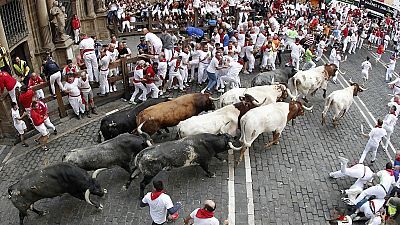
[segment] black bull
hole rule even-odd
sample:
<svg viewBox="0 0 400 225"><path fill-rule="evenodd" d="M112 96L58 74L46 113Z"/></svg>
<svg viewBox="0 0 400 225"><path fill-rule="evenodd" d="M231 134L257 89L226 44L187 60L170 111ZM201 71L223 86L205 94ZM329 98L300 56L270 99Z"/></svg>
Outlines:
<svg viewBox="0 0 400 225"><path fill-rule="evenodd" d="M133 134L125 133L114 138L93 146L75 149L69 151L64 154L62 159L64 163L65 162L73 164L79 167L88 171L95 170L103 168L110 168L114 166L119 166L125 170L131 175L132 171L130 171L129 165L130 159L146 147L151 146L151 141L150 137L146 134L141 134L145 137L138 136Z"/></svg>
<svg viewBox="0 0 400 225"><path fill-rule="evenodd" d="M280 83L287 84L289 79L294 76L297 72L295 68L291 66L288 66L281 69L277 69L273 71L271 71L260 73L252 79L251 84L252 87L257 86L270 85L274 82Z"/></svg>
<svg viewBox="0 0 400 225"><path fill-rule="evenodd" d="M9 197L15 207L19 210L20 224L22 225L24 219L27 215L27 210L30 209L39 215L43 215L45 213L34 208L33 205L38 200L46 198L52 198L67 193L79 199L84 200L99 209L102 209L102 205L90 200L89 195L93 194L101 197L105 194L106 190L101 188L99 184L95 179L99 171L95 171L91 177L85 170L68 163L60 163L45 168L41 170L34 171L23 177L16 183L8 188Z"/></svg>
<svg viewBox="0 0 400 225"><path fill-rule="evenodd" d="M167 170L194 165L200 165L202 169L206 172L208 177L213 177L216 175L209 171L209 163L213 156L221 160L216 154L229 150L229 142L232 141L232 137L227 134L217 134L219 135L205 133L191 136L178 140L161 143L147 148L140 152L131 162L131 167L133 172L126 186L128 187L133 179L141 173L145 176L144 177L140 184L140 196L143 197L145 188L157 174L163 170Z"/></svg>
<svg viewBox="0 0 400 225"><path fill-rule="evenodd" d="M98 134L98 142L101 143L101 135L103 135L104 139L107 140L111 139L123 133L131 132L136 129L138 125L136 123L136 117L140 112L149 107L157 104L163 102L169 101L169 98L160 98L156 99L150 99L136 106L136 107L121 111L107 116L101 120L100 130Z"/></svg>

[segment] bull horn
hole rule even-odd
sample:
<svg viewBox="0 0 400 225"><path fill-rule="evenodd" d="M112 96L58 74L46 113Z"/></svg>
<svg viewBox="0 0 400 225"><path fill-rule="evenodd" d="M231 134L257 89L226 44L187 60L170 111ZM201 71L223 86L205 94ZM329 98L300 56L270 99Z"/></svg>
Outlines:
<svg viewBox="0 0 400 225"><path fill-rule="evenodd" d="M363 91L366 91L368 89L361 86L358 87Z"/></svg>
<svg viewBox="0 0 400 225"><path fill-rule="evenodd" d="M143 132L141 129L144 124L146 121L142 122L137 128L137 130L140 135L144 133Z"/></svg>
<svg viewBox="0 0 400 225"><path fill-rule="evenodd" d="M292 95L292 94L289 88L286 88L286 90L288 94L289 97L294 101L296 101L298 97L299 96L296 96Z"/></svg>
<svg viewBox="0 0 400 225"><path fill-rule="evenodd" d="M209 96L209 99L213 101L217 101L220 100L221 96L217 98L212 98L214 97Z"/></svg>
<svg viewBox="0 0 400 225"><path fill-rule="evenodd" d="M274 84L275 83L275 79L273 75L271 81L271 84Z"/></svg>
<svg viewBox="0 0 400 225"><path fill-rule="evenodd" d="M141 123L137 128L138 134L144 136L145 140L146 138L146 143L148 146L149 147L153 145L152 143L152 139L150 135L145 132L144 133L141 129L143 125L145 122Z"/></svg>
<svg viewBox="0 0 400 225"><path fill-rule="evenodd" d="M201 94L204 94L207 87L205 88L202 90L201 89Z"/></svg>
<svg viewBox="0 0 400 225"><path fill-rule="evenodd" d="M242 147L236 147L231 143L233 142L228 142L229 147L232 149L237 151L242 149Z"/></svg>
<svg viewBox="0 0 400 225"><path fill-rule="evenodd" d="M338 71L341 75L345 75L346 73L347 72L342 72L339 68Z"/></svg>
<svg viewBox="0 0 400 225"><path fill-rule="evenodd" d="M94 205L90 200L89 195L90 197L90 191L88 188L85 192L85 199L87 203L94 206Z"/></svg>
<svg viewBox="0 0 400 225"><path fill-rule="evenodd" d="M259 103L257 103L258 101L257 100L253 100L252 103L253 104L257 106L258 107L262 105L266 102L267 98L265 98L263 102Z"/></svg>
<svg viewBox="0 0 400 225"><path fill-rule="evenodd" d="M309 108L303 105L302 104L302 108L308 111L311 111L313 107L314 106L309 107Z"/></svg>
<svg viewBox="0 0 400 225"><path fill-rule="evenodd" d="M351 76L349 80L350 85L354 84L354 81L353 83Z"/></svg>
<svg viewBox="0 0 400 225"><path fill-rule="evenodd" d="M92 175L92 178L95 179L96 179L99 173L107 169L108 168L101 168L99 169L98 169L95 171L94 172Z"/></svg>

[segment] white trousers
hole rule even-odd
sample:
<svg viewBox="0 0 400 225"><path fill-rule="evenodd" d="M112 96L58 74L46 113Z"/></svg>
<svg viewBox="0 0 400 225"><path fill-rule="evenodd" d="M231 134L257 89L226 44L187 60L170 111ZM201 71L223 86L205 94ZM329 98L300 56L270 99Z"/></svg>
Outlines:
<svg viewBox="0 0 400 225"><path fill-rule="evenodd" d="M386 130L387 134L386 137L386 141L384 145L384 149L387 149L390 141L390 138L394 130L394 127L388 127L384 126L382 127Z"/></svg>
<svg viewBox="0 0 400 225"><path fill-rule="evenodd" d="M193 60L189 62L189 64L191 72L191 77L190 81L194 81L195 79L195 69L198 68L199 68L199 60Z"/></svg>
<svg viewBox="0 0 400 225"><path fill-rule="evenodd" d="M16 83L12 90L8 91L8 93L12 101L13 102L18 103L16 97L15 90L18 86L18 88L22 86L21 85L17 80Z"/></svg>
<svg viewBox="0 0 400 225"><path fill-rule="evenodd" d="M266 68L267 66L271 66L272 59L272 55L268 54L263 54L262 62L260 67L262 68Z"/></svg>
<svg viewBox="0 0 400 225"><path fill-rule="evenodd" d="M62 89L63 91L63 86L61 80L61 73L59 72L57 72L51 75L50 76L50 84L53 96L54 95L56 94L55 89L55 83L56 81L59 87L61 91Z"/></svg>
<svg viewBox="0 0 400 225"><path fill-rule="evenodd" d="M376 199L384 199L386 195L387 195L385 190L384 189L381 185L376 185L369 188L368 188L361 192L359 196L355 199L354 204L356 204L366 197L366 196L370 196L375 195L376 197Z"/></svg>
<svg viewBox="0 0 400 225"><path fill-rule="evenodd" d="M386 78L384 79L388 80L392 79L392 76L394 72L394 69L387 68L386 73Z"/></svg>
<svg viewBox="0 0 400 225"><path fill-rule="evenodd" d="M172 73L170 71L169 76L168 85L168 89L170 89L172 87L173 79L176 77L178 81L179 85L179 89L183 90L184 89L182 75L181 76L180 72L176 72Z"/></svg>
<svg viewBox="0 0 400 225"><path fill-rule="evenodd" d="M361 49L364 41L366 39L364 38L360 38L358 44L357 45L359 49Z"/></svg>
<svg viewBox="0 0 400 225"><path fill-rule="evenodd" d="M314 60L318 61L321 60L323 53L323 49L318 49L317 52L317 58Z"/></svg>
<svg viewBox="0 0 400 225"><path fill-rule="evenodd" d="M208 76L206 72L205 71L208 66L208 64L200 63L199 62L198 73L198 84L200 84L204 83L207 79Z"/></svg>
<svg viewBox="0 0 400 225"><path fill-rule="evenodd" d="M37 90L36 89L36 94L39 100L40 99L44 98L44 91L41 89Z"/></svg>
<svg viewBox="0 0 400 225"><path fill-rule="evenodd" d="M131 30L130 21L123 21L122 24L122 29L123 33L126 27L129 33Z"/></svg>
<svg viewBox="0 0 400 225"><path fill-rule="evenodd" d="M159 90L155 83L150 83L152 84L146 84L147 92L147 93L151 93L151 98L158 98L159 94Z"/></svg>
<svg viewBox="0 0 400 225"><path fill-rule="evenodd" d="M385 202L385 200L383 199L375 199L371 201L373 201L375 206L375 212L372 211L370 206L370 202L368 201L363 204L359 209L359 211L364 213L366 218L370 219L375 217L376 212L378 212L383 206ZM369 222L368 224L370 224ZM380 222L379 224L381 224Z"/></svg>
<svg viewBox="0 0 400 225"><path fill-rule="evenodd" d="M107 71L100 71L99 78L99 83L100 93L104 95L105 94L109 92L109 83L107 77L109 73L109 70L105 70Z"/></svg>
<svg viewBox="0 0 400 225"><path fill-rule="evenodd" d="M350 47L348 52L351 53L355 53L356 47L357 47L357 43L355 42L351 42Z"/></svg>
<svg viewBox="0 0 400 225"><path fill-rule="evenodd" d="M147 90L145 86L144 87L143 83L139 82L140 83L134 83L135 90L132 95L130 99L130 101L134 101L136 97L136 95L140 92L138 91L142 90L142 94L140 95L138 99L142 101L146 101L147 97L146 98L147 94Z"/></svg>
<svg viewBox="0 0 400 225"><path fill-rule="evenodd" d="M188 75L188 67L184 65L182 67L181 65L180 73L182 77L183 82L186 83L187 83Z"/></svg>
<svg viewBox="0 0 400 225"><path fill-rule="evenodd" d="M98 81L99 70L98 69L98 64L96 55L94 51L90 52L88 52L83 55L83 57L87 70L88 78L90 82L94 81Z"/></svg>
<svg viewBox="0 0 400 225"><path fill-rule="evenodd" d="M248 60L248 72L252 72L254 70L255 66L255 58L253 54L250 54L250 56L247 56Z"/></svg>
<svg viewBox="0 0 400 225"><path fill-rule="evenodd" d="M55 126L53 125L49 118L50 117L47 117L44 122L44 123L47 128L52 128L50 129L56 130Z"/></svg>
<svg viewBox="0 0 400 225"><path fill-rule="evenodd" d="M168 61L170 61L173 56L172 54L172 50L170 49L164 49L165 59Z"/></svg>
<svg viewBox="0 0 400 225"><path fill-rule="evenodd" d="M228 76L221 76L220 78L219 76L220 82L220 86L223 90L225 88L225 84L229 85L231 84L236 86L237 85L236 83L236 79L234 77ZM233 83L235 84L232 84Z"/></svg>
<svg viewBox="0 0 400 225"><path fill-rule="evenodd" d="M73 30L74 34L74 39L75 43L79 43L80 29L75 29L77 30Z"/></svg>
<svg viewBox="0 0 400 225"><path fill-rule="evenodd" d="M43 123L38 126L34 126L37 131L43 136L47 136L49 133L44 123Z"/></svg>
<svg viewBox="0 0 400 225"><path fill-rule="evenodd" d="M77 96L79 97L69 97L68 100L75 114L79 116L80 113L84 113L85 111L85 107L82 103L82 99L81 96Z"/></svg>
<svg viewBox="0 0 400 225"><path fill-rule="evenodd" d="M359 161L359 163L363 163L368 152L372 151L372 155L373 155L371 160L376 160L376 156L379 145L379 144L377 145L373 143L370 141L368 141L363 152Z"/></svg>
<svg viewBox="0 0 400 225"><path fill-rule="evenodd" d="M369 76L368 70L362 70L362 72L361 72L363 76L364 79L367 80L368 80Z"/></svg>
<svg viewBox="0 0 400 225"><path fill-rule="evenodd" d="M297 55L292 55L291 54L292 64L298 71L299 69L300 61L300 57Z"/></svg>

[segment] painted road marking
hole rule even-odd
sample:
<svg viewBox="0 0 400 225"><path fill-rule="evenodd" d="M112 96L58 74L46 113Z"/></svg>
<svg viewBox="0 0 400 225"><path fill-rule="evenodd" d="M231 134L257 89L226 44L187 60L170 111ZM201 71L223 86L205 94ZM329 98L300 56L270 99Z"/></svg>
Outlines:
<svg viewBox="0 0 400 225"><path fill-rule="evenodd" d="M228 220L230 225L235 225L235 190L234 186L235 186L234 180L234 176L235 164L233 151L231 148L228 152L228 166L229 170L228 181L228 196L229 194L228 203Z"/></svg>

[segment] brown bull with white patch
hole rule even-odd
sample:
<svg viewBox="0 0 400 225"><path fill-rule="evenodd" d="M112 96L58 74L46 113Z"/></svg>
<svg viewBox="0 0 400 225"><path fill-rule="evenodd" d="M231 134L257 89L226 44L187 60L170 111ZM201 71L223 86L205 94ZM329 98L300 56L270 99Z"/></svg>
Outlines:
<svg viewBox="0 0 400 225"><path fill-rule="evenodd" d="M170 101L157 104L146 109L139 113L136 119L137 124L143 124L142 130L150 135L154 134L154 133L163 128L175 126L181 121L185 120L202 112L216 109L213 102L210 98L212 97L207 93L204 94L200 93L190 94L184 95Z"/></svg>

